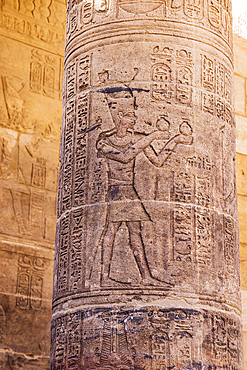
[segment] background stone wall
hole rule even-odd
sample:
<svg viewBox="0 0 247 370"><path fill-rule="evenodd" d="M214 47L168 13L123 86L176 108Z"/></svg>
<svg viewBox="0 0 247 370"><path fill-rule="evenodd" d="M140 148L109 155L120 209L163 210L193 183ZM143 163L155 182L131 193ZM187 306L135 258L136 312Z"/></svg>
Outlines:
<svg viewBox="0 0 247 370"><path fill-rule="evenodd" d="M0 224L0 369L47 369L49 358L53 258L54 256L54 238L56 218L56 198L60 128L62 111L61 97L65 23L65 0L28 0L24 1L6 0L0 4L0 45L1 50L0 69L0 205L1 209ZM240 228L240 243L243 310L245 369L247 369L247 229L246 225L247 215L247 119L246 100L247 90L246 86L247 72L247 40L235 35L234 40L235 64L235 88L237 131L237 182Z"/></svg>
<svg viewBox="0 0 247 370"><path fill-rule="evenodd" d="M49 365L50 327L55 225L56 221L56 193L57 189L59 146L62 104L61 100L66 4L66 0L0 0L0 174L0 344L0 369L47 369Z"/></svg>

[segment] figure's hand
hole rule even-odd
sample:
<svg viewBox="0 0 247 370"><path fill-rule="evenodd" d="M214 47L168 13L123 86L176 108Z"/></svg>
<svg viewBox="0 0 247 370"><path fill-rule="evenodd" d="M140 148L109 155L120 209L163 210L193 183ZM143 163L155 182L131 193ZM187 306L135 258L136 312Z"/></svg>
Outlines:
<svg viewBox="0 0 247 370"><path fill-rule="evenodd" d="M193 138L190 134L190 136L186 136L180 134L176 137L175 137L174 141L176 141L174 142L178 144L191 145L193 142Z"/></svg>

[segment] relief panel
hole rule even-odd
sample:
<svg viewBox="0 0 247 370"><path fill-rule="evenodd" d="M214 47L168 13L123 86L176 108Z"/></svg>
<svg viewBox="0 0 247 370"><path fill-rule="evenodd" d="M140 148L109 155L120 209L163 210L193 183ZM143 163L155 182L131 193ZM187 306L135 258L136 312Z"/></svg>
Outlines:
<svg viewBox="0 0 247 370"><path fill-rule="evenodd" d="M53 341L52 369L73 368L80 366L85 369L153 369L164 368L178 370L192 368L210 370L220 366L241 370L241 346L238 341L240 337L237 261L230 256L237 244L235 209L236 200L233 183L233 141L235 132L232 102L232 79L231 58L225 43L229 41L228 4L214 0L206 2L202 0L140 1L122 0L98 3L87 0L79 2L69 2L65 72L63 137L62 141L59 204L59 221L55 278L53 331L57 324L62 327L63 337L57 345L60 356L56 359L56 340ZM69 326L71 313L75 332L75 346L68 351L72 335ZM219 309L223 330L215 329ZM205 40L211 40L216 48L211 47ZM79 304L83 311L76 311Z"/></svg>
<svg viewBox="0 0 247 370"><path fill-rule="evenodd" d="M24 255L20 255L18 262L17 292L16 305L18 308L25 309L32 309L36 310L41 308L42 304L43 282L43 277L45 269L45 262L42 258L32 257Z"/></svg>
<svg viewBox="0 0 247 370"><path fill-rule="evenodd" d="M129 369L134 368L152 370L164 367L178 370L192 366L198 369L204 368L209 369L223 366L238 370L241 369L241 354L239 338L241 324L230 316L208 311L181 309L155 309L115 311L108 309L78 311L62 317L53 321L53 334L56 344L54 361L52 361L52 370L67 366L72 369L82 363L83 369ZM211 351L211 358L207 358L207 351ZM71 341L72 337L77 338L72 345ZM80 342L85 351L81 352ZM209 348L209 340L213 341ZM74 343L78 344L76 348Z"/></svg>

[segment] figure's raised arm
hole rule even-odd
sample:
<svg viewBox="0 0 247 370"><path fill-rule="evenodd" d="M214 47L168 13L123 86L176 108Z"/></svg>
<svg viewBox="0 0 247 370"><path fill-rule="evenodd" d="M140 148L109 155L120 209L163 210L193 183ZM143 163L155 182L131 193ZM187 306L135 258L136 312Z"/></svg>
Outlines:
<svg viewBox="0 0 247 370"><path fill-rule="evenodd" d="M184 136L180 134L177 134L167 142L159 154L156 154L156 153L153 148L149 145L148 147L144 149L144 152L146 156L150 161L151 163L157 167L161 167L175 150L178 144L191 145L193 142L193 137L191 136Z"/></svg>
<svg viewBox="0 0 247 370"><path fill-rule="evenodd" d="M100 154L107 158L123 163L128 163L133 159L142 151L149 146L152 141L158 139L162 139L163 131L155 131L140 139L135 143L134 143L124 151L120 151L112 145L108 141L104 132L99 137L96 146Z"/></svg>

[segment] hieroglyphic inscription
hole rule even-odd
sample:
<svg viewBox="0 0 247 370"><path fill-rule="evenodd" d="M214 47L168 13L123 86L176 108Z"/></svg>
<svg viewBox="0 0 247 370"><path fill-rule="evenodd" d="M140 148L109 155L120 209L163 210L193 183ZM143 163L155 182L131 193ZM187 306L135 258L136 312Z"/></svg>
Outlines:
<svg viewBox="0 0 247 370"><path fill-rule="evenodd" d="M65 118L66 114L64 108L63 112L61 129L60 148L59 158L60 164L59 170L58 185L57 204L57 217L59 218L61 215L63 210L62 209L63 188L63 176L64 158L63 154L64 146L64 139L65 141L64 135L66 123Z"/></svg>
<svg viewBox="0 0 247 370"><path fill-rule="evenodd" d="M151 349L152 353L152 368L154 369L162 367L166 368L171 365L170 364L170 344L168 335L165 333L158 333L153 335L152 340L152 345Z"/></svg>
<svg viewBox="0 0 247 370"><path fill-rule="evenodd" d="M196 176L196 192L195 196L196 200L196 204L201 206L204 207L209 207L210 203L210 199L212 191L211 192L210 180L209 178L201 177Z"/></svg>
<svg viewBox="0 0 247 370"><path fill-rule="evenodd" d="M218 315L212 316L213 345L214 355L217 365L229 364L229 369L239 369L240 359L240 354L239 350L240 342L240 328L239 324L236 320L222 316L224 315Z"/></svg>
<svg viewBox="0 0 247 370"><path fill-rule="evenodd" d="M236 244L235 227L235 223L233 219L229 216L224 216L224 249L225 269L226 279L229 280L229 283L234 282L234 281L236 277L236 249L235 242Z"/></svg>
<svg viewBox="0 0 247 370"><path fill-rule="evenodd" d="M199 265L203 265L210 266L212 262L212 252L212 216L209 210L203 208L210 206L211 202L211 197L212 191L211 186L211 182L209 178L201 177L196 176L196 191L195 196L196 200L196 204L201 207L196 207L195 215L196 221L196 245L197 261Z"/></svg>
<svg viewBox="0 0 247 370"><path fill-rule="evenodd" d="M211 171L213 167L213 166L212 162L208 156L203 156L195 155L195 156L188 158L186 162L187 163L192 167L205 170L206 171Z"/></svg>
<svg viewBox="0 0 247 370"><path fill-rule="evenodd" d="M176 86L176 90L177 100L181 103L186 105L190 105L192 101L192 87L191 87L193 83L192 60L192 56L191 52L187 52L186 50L177 50L176 53L177 75Z"/></svg>
<svg viewBox="0 0 247 370"><path fill-rule="evenodd" d="M72 370L72 369L77 370L78 368L79 361L81 356L81 337L82 333L81 322L82 324L81 316L81 312L74 312L76 313L71 313L67 318L67 358L68 368Z"/></svg>
<svg viewBox="0 0 247 370"><path fill-rule="evenodd" d="M209 22L213 27L218 28L220 27L221 23L221 8L220 3L216 0L211 0L209 1L208 10L208 16Z"/></svg>
<svg viewBox="0 0 247 370"><path fill-rule="evenodd" d="M54 261L53 280L53 294L52 298L53 300L57 297L58 293L58 281L59 263L59 257L60 239L60 221L58 221L56 225L55 242L55 248Z"/></svg>
<svg viewBox="0 0 247 370"><path fill-rule="evenodd" d="M70 63L67 68L66 74L67 82L66 87L67 85L67 99L69 99L73 97L76 93L77 92L79 93L85 90L91 86L91 55L87 54L83 55L74 62Z"/></svg>
<svg viewBox="0 0 247 370"><path fill-rule="evenodd" d="M241 370L241 348L240 339L241 331L240 322L227 315L205 310L203 312L195 310L170 308L170 309L147 308L143 310L128 310L120 312L99 308L95 310L70 313L53 321L53 333L56 345L55 352L55 360L51 365L52 370L59 369L63 367L70 369L78 369L78 364L81 360L87 369L119 369L129 370L134 368L142 370L173 369L190 369L193 363L193 368L210 370L222 366L227 369L234 370ZM92 322L90 329L86 322L87 318ZM210 353L210 358L205 357Z"/></svg>
<svg viewBox="0 0 247 370"><path fill-rule="evenodd" d="M82 208L71 212L71 225L70 254L69 278L70 287L70 291L74 292L82 289L83 281L83 250L85 243L84 236L85 210L86 209Z"/></svg>
<svg viewBox="0 0 247 370"><path fill-rule="evenodd" d="M56 58L48 54L44 54L37 50L33 49L31 54L30 73L30 90L37 93L43 94L49 97L54 97L55 89L55 74L59 72L59 63Z"/></svg>
<svg viewBox="0 0 247 370"><path fill-rule="evenodd" d="M91 202L93 203L97 203L104 200L105 188L104 180L102 176L103 170L103 161L104 160L100 159L96 162L95 162L93 170L93 174L91 194Z"/></svg>
<svg viewBox="0 0 247 370"><path fill-rule="evenodd" d="M69 20L69 26L70 34L74 33L83 27L90 25L94 22L94 18L96 14L98 15L106 13L109 7L109 0L102 0L98 1L88 0L83 0L79 2L73 1L68 2L68 11L70 11Z"/></svg>
<svg viewBox="0 0 247 370"><path fill-rule="evenodd" d="M93 20L93 17L94 7L96 4L91 0L83 0L81 3L79 8L78 11L80 15L80 25L83 26L90 24Z"/></svg>
<svg viewBox="0 0 247 370"><path fill-rule="evenodd" d="M202 60L202 85L207 91L214 92L215 90L215 71L214 60L209 59L207 56L204 56Z"/></svg>
<svg viewBox="0 0 247 370"><path fill-rule="evenodd" d="M67 68L66 78L67 95L67 99L70 99L75 95L76 91L76 65L73 61L73 63L69 64Z"/></svg>
<svg viewBox="0 0 247 370"><path fill-rule="evenodd" d="M78 369L79 362L81 357L81 347L82 339L81 341L82 333L82 321L83 313L79 311L62 317L53 322L55 341L55 365L53 362L51 368L54 369L62 368L67 365L69 369Z"/></svg>
<svg viewBox="0 0 247 370"><path fill-rule="evenodd" d="M72 204L72 183L73 173L72 175L74 159L73 161L74 138L75 106L75 101L76 100L72 99L67 102L66 111L66 124L64 134L65 132L64 145L63 170L63 182L62 207L62 211L65 211L71 208Z"/></svg>
<svg viewBox="0 0 247 370"><path fill-rule="evenodd" d="M42 158L37 158L36 162L34 163L32 163L32 167L31 184L32 186L41 188L45 188L46 174L46 161Z"/></svg>
<svg viewBox="0 0 247 370"><path fill-rule="evenodd" d="M193 211L190 205L186 206L177 204L174 209L174 243L173 256L174 260L179 261L183 261L192 262L193 247L192 249L193 239ZM177 202L188 203L192 203L194 195L194 177L190 174L181 172L174 174L174 201Z"/></svg>
<svg viewBox="0 0 247 370"><path fill-rule="evenodd" d="M156 369L165 366L168 368L173 368L177 364L181 365L190 363L194 360L193 345L192 343L195 332L198 326L199 317L195 319L190 313L182 310L176 310L172 311L164 310L161 310L154 312L150 316L151 325L156 329L152 337L152 369Z"/></svg>
<svg viewBox="0 0 247 370"><path fill-rule="evenodd" d="M202 18L204 9L204 4L203 0L184 0L184 14L191 18L196 19Z"/></svg>
<svg viewBox="0 0 247 370"><path fill-rule="evenodd" d="M139 2L138 7L130 0L118 0L118 4L120 9L131 14L145 14L149 17L157 17L160 19L164 19L164 14L166 19L171 19L176 22L179 19L186 19L187 22L201 21L204 26L213 31L218 31L222 37L228 41L230 36L231 20L231 6L227 3L225 1L211 0L206 3L202 0L172 0L165 2L158 0L148 3L144 0ZM125 17L127 13L122 13L120 15L118 10L117 16ZM155 13L151 13L155 10Z"/></svg>
<svg viewBox="0 0 247 370"><path fill-rule="evenodd" d="M1 9L4 13L8 13L8 11L14 12L21 15L22 14L29 17L29 19L27 22L29 26L29 33L31 30L30 28L32 19L36 19L38 23L42 23L43 27L44 23L48 26L52 24L57 26L64 27L64 21L66 9L65 3L60 1L52 0L41 0L37 4L37 1L33 0L25 0L21 1L17 0L6 0L2 5ZM47 29L40 26L38 29L38 24L35 24L37 33L42 31ZM49 28L50 33L54 33L52 32L54 28ZM18 18L20 23L21 18ZM21 27L21 24L18 25Z"/></svg>
<svg viewBox="0 0 247 370"><path fill-rule="evenodd" d="M57 279L58 283L57 289L58 295L60 295L68 291L69 283L68 279L69 257L69 250L70 228L70 214L66 214L65 216L61 218L60 225L60 247L59 251L58 272L58 277Z"/></svg>
<svg viewBox="0 0 247 370"><path fill-rule="evenodd" d="M77 0L68 0L67 3L67 11L69 12L73 7L73 6L77 4Z"/></svg>
<svg viewBox="0 0 247 370"><path fill-rule="evenodd" d="M192 262L193 256L193 214L192 207L188 206L176 205L174 209L174 235L173 258L174 260L180 262L184 261L188 262Z"/></svg>
<svg viewBox="0 0 247 370"><path fill-rule="evenodd" d="M44 259L37 257L33 257L25 255L22 255L19 257L18 264L17 290L16 306L22 309L32 309L36 310L41 308L42 304L43 282L43 278L45 267L45 263Z"/></svg>
<svg viewBox="0 0 247 370"><path fill-rule="evenodd" d="M0 27L9 30L14 31L16 36L24 35L29 37L34 40L38 40L52 45L56 45L58 44L62 45L64 42L64 36L63 32L54 32L53 30L43 26L34 21L31 18L27 20L25 17L9 15L9 14L0 13Z"/></svg>
<svg viewBox="0 0 247 370"><path fill-rule="evenodd" d="M87 180L87 172L86 174L87 166L87 132L89 124L89 94L86 93L78 96L77 103L76 129L75 138L75 151L74 174L74 182L73 201L73 205L77 206L86 204L87 192L87 188L86 184Z"/></svg>
<svg viewBox="0 0 247 370"><path fill-rule="evenodd" d="M36 189L32 188L31 190L30 199L30 206L29 221L29 225L31 226L38 227L43 226L44 218L44 199L45 195L43 190Z"/></svg>
<svg viewBox="0 0 247 370"><path fill-rule="evenodd" d="M196 220L196 245L197 263L202 266L210 266L212 263L212 246L212 218L211 213L207 210L202 209L197 207L195 214Z"/></svg>
<svg viewBox="0 0 247 370"><path fill-rule="evenodd" d="M56 322L55 340L56 346L55 353L56 365L59 366L64 367L66 359L66 344L67 340L66 335L66 326L67 318L68 317L64 316L62 317L57 319Z"/></svg>
<svg viewBox="0 0 247 370"><path fill-rule="evenodd" d="M78 92L82 91L90 87L91 83L91 57L90 55L86 55L84 56L83 56L78 60L77 65L78 70L77 71L77 80Z"/></svg>
<svg viewBox="0 0 247 370"><path fill-rule="evenodd" d="M39 227L43 225L44 219L44 202L45 194L43 190L40 190L45 187L46 173L46 167L45 160L41 158L37 158L36 162L32 164L31 185L34 187L31 189L30 200L29 226Z"/></svg>
<svg viewBox="0 0 247 370"><path fill-rule="evenodd" d="M192 61L192 53L184 49L175 50L168 47L164 47L156 46L153 50L151 57L153 63L151 73L151 80L153 81L151 87L151 95L154 100L170 103L174 102L189 106L192 102L192 86L193 82Z"/></svg>
<svg viewBox="0 0 247 370"><path fill-rule="evenodd" d="M216 60L215 58L204 55L202 58L202 85L203 89L207 91L202 93L202 107L203 111L219 118L223 120L226 120L230 123L232 123L232 82L232 78L231 73L228 68L224 66L221 62Z"/></svg>
<svg viewBox="0 0 247 370"><path fill-rule="evenodd" d="M192 203L194 195L194 176L188 173L182 172L174 174L174 201L177 202Z"/></svg>

